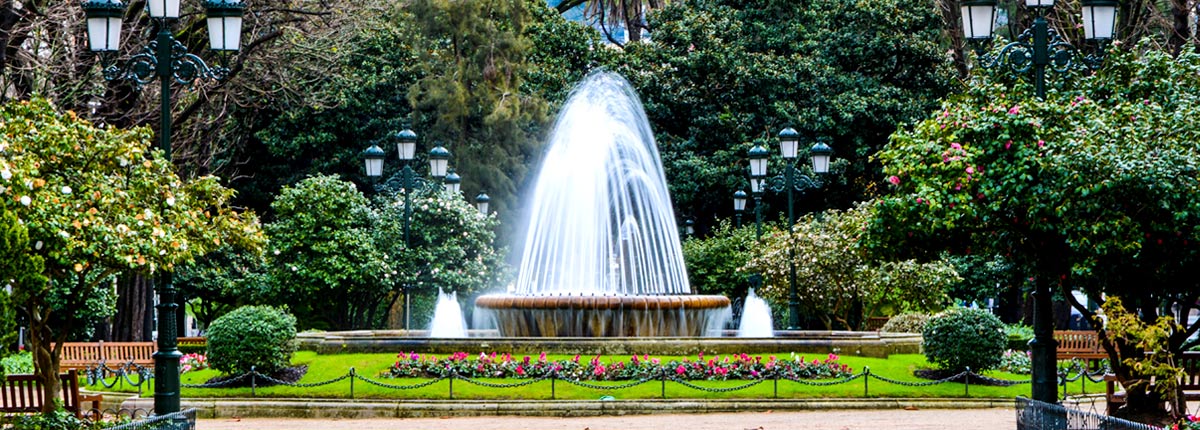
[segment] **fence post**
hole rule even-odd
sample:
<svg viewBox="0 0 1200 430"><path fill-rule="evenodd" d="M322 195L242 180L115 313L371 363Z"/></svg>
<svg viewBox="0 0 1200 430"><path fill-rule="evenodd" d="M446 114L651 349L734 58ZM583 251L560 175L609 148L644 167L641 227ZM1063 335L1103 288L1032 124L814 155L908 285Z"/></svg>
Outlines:
<svg viewBox="0 0 1200 430"><path fill-rule="evenodd" d="M355 395L354 390L354 385L356 372L354 367L349 368L350 390L350 399L354 399Z"/></svg>
<svg viewBox="0 0 1200 430"><path fill-rule="evenodd" d="M868 397L869 390L869 386L870 372L869 366L864 366L864 371L863 375L864 383L864 397Z"/></svg>
<svg viewBox="0 0 1200 430"><path fill-rule="evenodd" d="M970 367L966 367L965 376L965 385L964 383L965 395L967 397L969 397L969 393L970 379L971 372Z"/></svg>
<svg viewBox="0 0 1200 430"><path fill-rule="evenodd" d="M256 375L257 373L255 369L255 366L252 366L250 370L251 383L252 393L252 397L256 397Z"/></svg>
<svg viewBox="0 0 1200 430"><path fill-rule="evenodd" d="M667 378L667 374L665 368L660 368L661 374L661 397L666 400L665 387L665 386Z"/></svg>
<svg viewBox="0 0 1200 430"><path fill-rule="evenodd" d="M778 382L780 377L778 369L775 369L773 376L773 386L774 384L773 390L774 398L778 398Z"/></svg>
<svg viewBox="0 0 1200 430"><path fill-rule="evenodd" d="M551 385L551 400L555 400L556 394L555 389L555 385L557 372L556 370L552 370L550 375Z"/></svg>
<svg viewBox="0 0 1200 430"><path fill-rule="evenodd" d="M449 373L449 399L454 399L453 386L453 382L456 376L456 374L452 368Z"/></svg>

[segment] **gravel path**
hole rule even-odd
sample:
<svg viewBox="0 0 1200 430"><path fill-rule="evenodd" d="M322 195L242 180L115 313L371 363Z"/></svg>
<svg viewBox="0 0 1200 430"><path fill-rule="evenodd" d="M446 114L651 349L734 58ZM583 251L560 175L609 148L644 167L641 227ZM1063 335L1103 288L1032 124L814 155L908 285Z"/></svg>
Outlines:
<svg viewBox="0 0 1200 430"><path fill-rule="evenodd" d="M251 418L243 419L200 419L197 425L197 430L352 430L438 429L457 430L493 430L506 429L551 430L663 429L676 430L873 430L884 429L1011 430L1015 428L1016 412L1010 408L988 409L936 410L852 410L662 415L581 417L562 418L556 417L476 417L332 420L310 419Z"/></svg>

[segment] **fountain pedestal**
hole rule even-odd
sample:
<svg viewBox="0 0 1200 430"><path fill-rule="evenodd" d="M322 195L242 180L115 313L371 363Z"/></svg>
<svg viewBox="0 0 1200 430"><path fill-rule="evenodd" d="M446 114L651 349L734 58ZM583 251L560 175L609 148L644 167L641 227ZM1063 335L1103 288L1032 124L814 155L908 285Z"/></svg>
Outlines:
<svg viewBox="0 0 1200 430"><path fill-rule="evenodd" d="M710 336L720 331L729 314L729 301L725 296L694 295L647 296L643 295L577 296L526 296L499 294L480 296L475 303L478 309L493 316L500 335L506 337L689 337Z"/></svg>

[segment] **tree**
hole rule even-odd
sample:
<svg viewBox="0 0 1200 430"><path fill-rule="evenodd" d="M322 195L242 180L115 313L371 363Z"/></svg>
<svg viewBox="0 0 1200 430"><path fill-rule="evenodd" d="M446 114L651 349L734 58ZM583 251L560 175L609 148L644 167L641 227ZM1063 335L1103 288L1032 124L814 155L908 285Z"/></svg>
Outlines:
<svg viewBox="0 0 1200 430"><path fill-rule="evenodd" d="M750 285L747 274L739 269L754 257L756 250L755 227L751 225L738 228L733 227L727 220L721 222L704 238L692 238L683 242L683 253L690 285L694 293L723 295L731 298L746 297Z"/></svg>
<svg viewBox="0 0 1200 430"><path fill-rule="evenodd" d="M610 43L618 45L625 45L611 30L617 28L622 28L629 42L637 42L641 40L643 30L651 31L650 27L646 22L646 14L653 10L664 7L667 1L663 0L563 0L554 7L560 13L565 13L579 6L584 5L583 15L585 19L596 23Z"/></svg>
<svg viewBox="0 0 1200 430"><path fill-rule="evenodd" d="M523 33L531 18L526 0L484 0L467 2L446 0L415 0L405 10L416 18L422 43L419 48L424 76L409 88L408 98L415 110L414 129L424 130L424 141L442 144L454 154L456 168L463 178L463 188L470 194L485 190L490 196L495 209L502 213L511 212L516 192L522 185L538 145L536 136L529 132L538 128L546 115L546 103L535 94L524 92L522 83L532 66L526 60L531 41Z"/></svg>
<svg viewBox="0 0 1200 430"><path fill-rule="evenodd" d="M760 253L742 268L745 272L762 274L766 280L760 296L781 304L789 301L789 258L794 261L796 268L796 289L804 315L814 317L825 329L862 330L869 317L887 316L905 312L934 312L944 308L950 303L946 291L950 285L961 280L950 264L938 261L926 263L913 261L877 262L872 260L861 243L869 213L868 206L862 205L848 211L829 211L821 217L806 215L797 222L790 235L777 230L766 236Z"/></svg>
<svg viewBox="0 0 1200 430"><path fill-rule="evenodd" d="M13 300L28 320L35 364L47 398L54 398L59 389L58 373L61 348L68 335L83 323L79 310L105 292L115 275L123 271L172 271L178 265L227 241L251 248L261 241L255 218L233 211L228 205L232 192L220 186L214 177L184 181L174 174L173 165L149 147L150 133L147 129L98 128L69 111L60 113L49 101L37 100L5 103L0 109L0 144L5 148L0 160L1 197L28 231L28 241L21 253L42 261L41 272L13 279ZM55 405L48 403L43 410L51 411Z"/></svg>
<svg viewBox="0 0 1200 430"><path fill-rule="evenodd" d="M1137 49L1112 51L1102 70L1092 76L1074 75L1068 80L1051 81L1045 102L1034 98L1030 84L1002 85L1012 78L980 73L963 94L949 98L938 113L895 134L886 149L877 154L893 192L875 204L869 244L875 251L896 256L928 255L934 253L1002 255L1043 289L1061 288L1064 297L1097 328L1103 324L1093 311L1075 301L1069 289L1081 288L1093 302L1102 303L1104 294L1120 296L1129 310L1152 325L1162 309L1178 309L1177 321L1185 321L1200 294L1196 279L1200 215L1198 130L1187 120L1196 109L1196 95L1200 93L1200 57L1189 51L1175 57L1144 44ZM1119 380L1136 380L1137 373L1115 359L1117 349L1127 358L1137 349L1131 342L1108 336L1099 328ZM1167 344L1174 354L1190 346L1189 337L1200 330L1199 323L1172 332ZM1153 409L1157 398L1143 391L1131 390L1127 406L1131 411Z"/></svg>
<svg viewBox="0 0 1200 430"><path fill-rule="evenodd" d="M287 305L300 321L302 328L334 329L343 330L371 327L380 312L379 304L392 286L392 274L388 263L371 236L375 217L366 198L350 183L330 175L317 175L304 180L294 186L285 187L272 205L276 219L265 227L271 240L270 265L269 270L273 303Z"/></svg>
<svg viewBox="0 0 1200 430"><path fill-rule="evenodd" d="M774 147L774 136L787 125L799 130L810 144L818 137L827 138L839 158L848 161L845 172L836 176L820 199L801 200L801 211L847 206L870 197L877 170L867 159L899 125L922 117L951 89L953 73L941 44L940 19L930 2L888 1L860 2L849 8L844 1L816 0L799 7L791 0L703 0L671 3L649 15L648 20L655 30L654 43L628 45L611 67L629 79L641 97L657 139L677 211L701 221L698 231L707 231L706 220L732 216L729 195L746 186L745 153L755 144ZM766 195L768 219L785 207L780 195Z"/></svg>
<svg viewBox="0 0 1200 430"><path fill-rule="evenodd" d="M269 295L269 280L267 274L267 261L261 250L237 248L229 245L224 245L209 253L198 257L193 261L180 267L173 278L181 296L185 297L191 313L196 319L201 330L205 330L215 319L241 306L264 303Z"/></svg>
<svg viewBox="0 0 1200 430"><path fill-rule="evenodd" d="M406 293L417 297L434 298L439 290L457 293L458 297L468 298L486 290L503 286L510 279L511 271L505 262L506 250L495 245L496 233L499 223L495 213L484 216L461 196L442 191L439 186L435 191L429 188L417 189L411 199L412 208L409 240L407 244L402 240L403 230L404 199L398 194L382 193L375 202L378 224L374 231L376 244L386 256L396 288L387 307L393 310ZM421 309L413 311L409 319L423 320L426 316Z"/></svg>

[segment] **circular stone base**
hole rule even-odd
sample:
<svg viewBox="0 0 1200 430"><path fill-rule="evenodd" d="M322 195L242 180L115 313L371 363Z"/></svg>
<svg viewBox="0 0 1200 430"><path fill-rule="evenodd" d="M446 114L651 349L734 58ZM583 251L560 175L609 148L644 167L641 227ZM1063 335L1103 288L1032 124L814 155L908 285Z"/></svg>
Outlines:
<svg viewBox="0 0 1200 430"><path fill-rule="evenodd" d="M719 330L729 314L729 299L723 296L698 295L678 296L639 296L625 295L603 296L524 296L497 294L480 296L475 303L480 310L492 315L501 336L512 337L694 337L708 335L710 331Z"/></svg>

